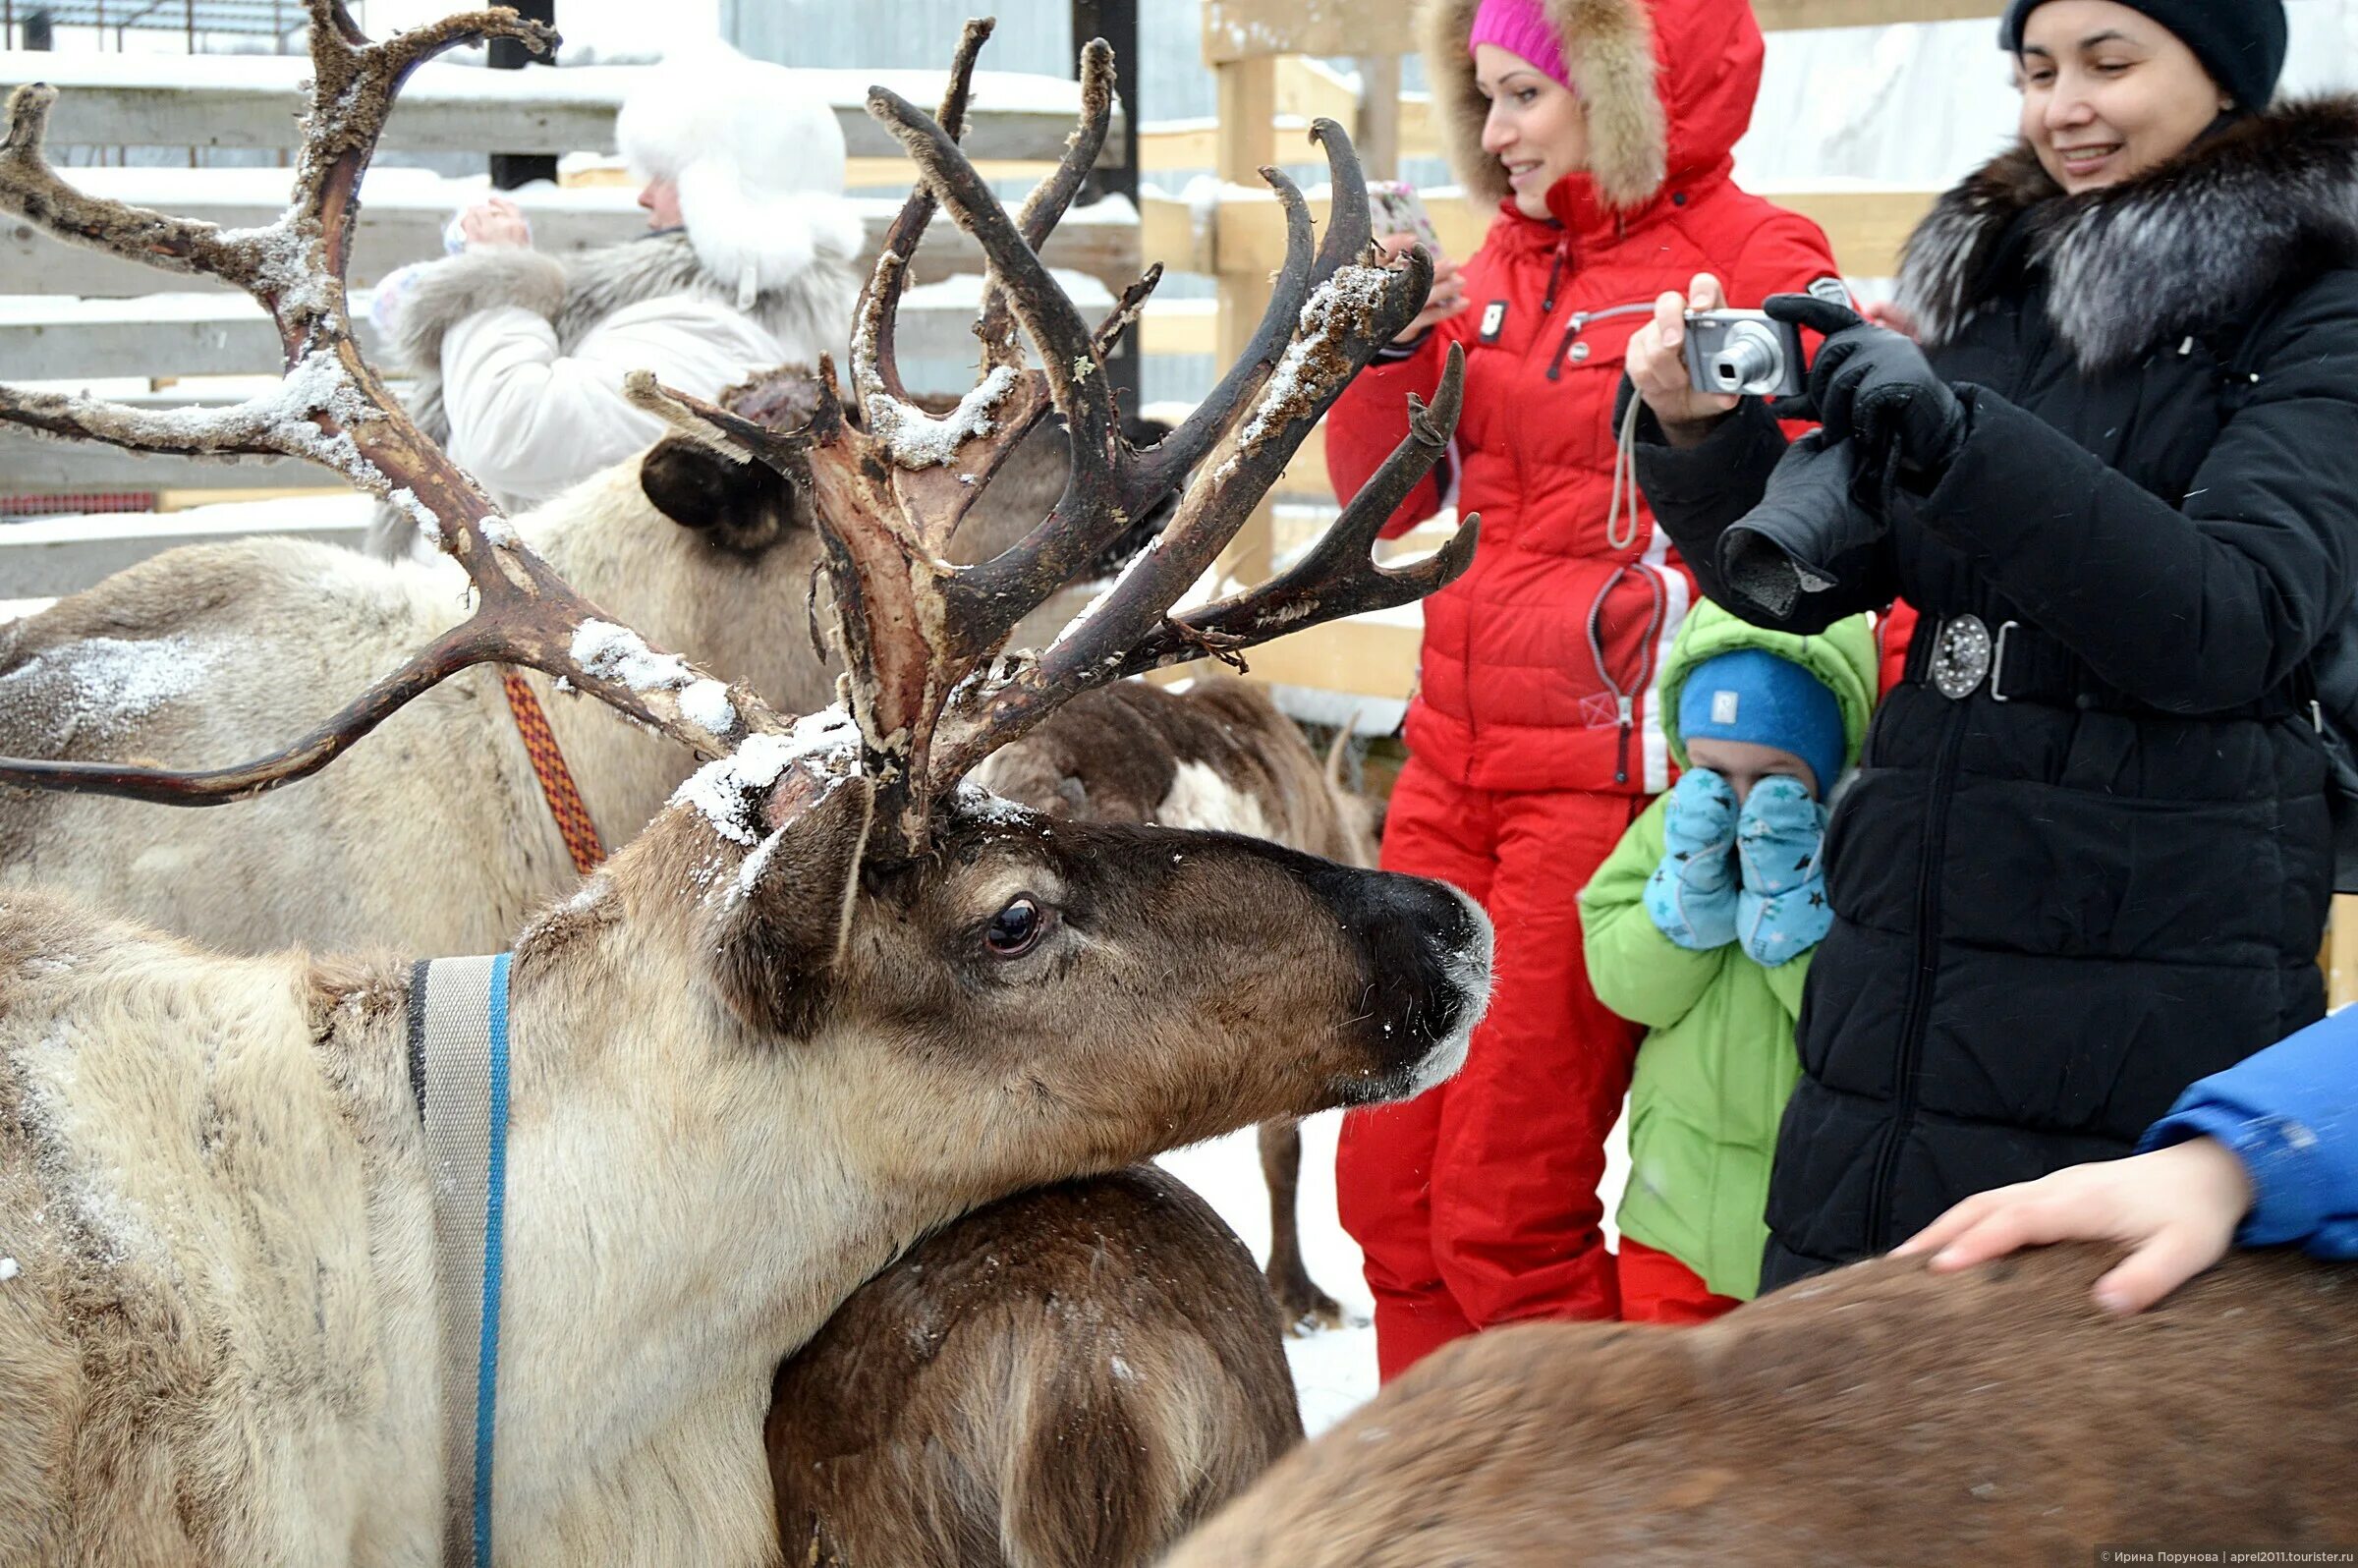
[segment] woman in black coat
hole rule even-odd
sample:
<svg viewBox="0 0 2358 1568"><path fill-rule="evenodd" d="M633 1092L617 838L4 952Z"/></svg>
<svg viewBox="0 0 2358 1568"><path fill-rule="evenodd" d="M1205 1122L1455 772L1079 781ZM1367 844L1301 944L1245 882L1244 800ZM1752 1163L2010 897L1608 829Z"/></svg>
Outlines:
<svg viewBox="0 0 2358 1568"><path fill-rule="evenodd" d="M2126 1151L2182 1089L2322 1016L2319 950L2333 873L2330 762L2314 702L2339 652L2358 567L2358 100L2266 107L2286 47L2278 0L2017 0L2003 29L2023 74L2023 141L1945 196L1907 246L1900 300L1920 343L1817 301L1785 300L1779 312L1828 332L1809 378L1825 428L1789 448L1767 409L1690 394L1679 356L1680 310L1717 304L1708 279L1664 306L1628 354L1643 417L1637 469L1646 496L1712 596L1757 622L1806 633L1901 595L1922 612L1904 680L1877 715L1858 779L1836 806L1825 853L1835 922L1810 976L1798 1036L1805 1075L1783 1121L1771 1183L1764 1289L1892 1246L1967 1194Z"/></svg>

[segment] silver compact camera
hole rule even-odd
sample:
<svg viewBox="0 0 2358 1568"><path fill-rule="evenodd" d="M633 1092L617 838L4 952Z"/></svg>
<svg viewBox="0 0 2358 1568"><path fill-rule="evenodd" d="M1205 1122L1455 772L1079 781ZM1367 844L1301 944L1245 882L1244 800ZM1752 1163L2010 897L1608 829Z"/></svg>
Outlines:
<svg viewBox="0 0 2358 1568"><path fill-rule="evenodd" d="M1756 310L1727 310L1686 313L1685 358L1693 390L1717 394L1783 398L1801 394L1806 388L1806 369L1798 327Z"/></svg>

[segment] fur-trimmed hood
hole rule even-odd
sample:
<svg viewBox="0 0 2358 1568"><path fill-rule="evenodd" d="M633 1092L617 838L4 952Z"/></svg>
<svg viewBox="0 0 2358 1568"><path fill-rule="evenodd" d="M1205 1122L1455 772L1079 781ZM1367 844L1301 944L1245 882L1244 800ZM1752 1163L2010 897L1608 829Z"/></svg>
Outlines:
<svg viewBox="0 0 2358 1568"><path fill-rule="evenodd" d="M1575 87L1587 105L1591 148L1588 174L1600 206L1622 210L1644 206L1668 180L1723 164L1749 124L1761 78L1765 44L1747 0L1541 0L1556 32ZM1425 0L1418 12L1418 34L1453 168L1470 195L1492 202L1510 194L1501 165L1481 147L1488 102L1476 88L1468 41L1480 0Z"/></svg>
<svg viewBox="0 0 2358 1568"><path fill-rule="evenodd" d="M2166 163L2119 185L2065 196L2026 143L2003 153L1945 195L1908 240L1899 296L1929 346L1948 344L2023 266L2045 272L2049 320L2086 374L2119 368L2184 337L2238 321L2277 290L2324 269L2358 265L2358 95L2290 102L2230 123Z"/></svg>

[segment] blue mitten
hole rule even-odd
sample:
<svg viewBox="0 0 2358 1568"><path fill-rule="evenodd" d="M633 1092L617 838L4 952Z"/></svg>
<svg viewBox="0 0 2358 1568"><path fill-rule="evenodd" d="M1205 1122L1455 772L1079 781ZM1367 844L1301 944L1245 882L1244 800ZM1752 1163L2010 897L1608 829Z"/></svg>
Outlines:
<svg viewBox="0 0 2358 1568"><path fill-rule="evenodd" d="M1735 939L1737 915L1736 868L1733 856L1737 826L1735 793L1721 776L1706 768L1686 772L1670 793L1664 815L1665 856L1649 878L1643 902L1655 925L1675 945L1699 952L1718 948Z"/></svg>
<svg viewBox="0 0 2358 1568"><path fill-rule="evenodd" d="M1825 895L1821 861L1827 811L1796 780L1773 776L1763 780L1752 789L1738 819L1737 840L1743 882L1737 901L1738 938L1746 954L1764 967L1777 967L1813 949L1829 930L1832 914Z"/></svg>

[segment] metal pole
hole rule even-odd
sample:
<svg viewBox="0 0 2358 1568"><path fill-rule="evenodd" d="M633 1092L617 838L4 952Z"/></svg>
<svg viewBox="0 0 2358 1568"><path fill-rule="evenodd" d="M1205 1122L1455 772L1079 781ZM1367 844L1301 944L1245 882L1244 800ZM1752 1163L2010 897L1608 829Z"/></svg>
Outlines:
<svg viewBox="0 0 2358 1568"><path fill-rule="evenodd" d="M511 191L533 181L544 181L554 186L558 179L557 154L520 154L493 152L489 156L489 177L494 190ZM496 70L520 70L534 59L520 41L504 38L492 39L488 51L488 65ZM524 20L554 25L555 0L507 0Z"/></svg>
<svg viewBox="0 0 2358 1568"><path fill-rule="evenodd" d="M1077 63L1079 48L1090 39L1103 38L1114 51L1116 90L1123 114L1119 133L1120 166L1094 169L1077 201L1087 205L1111 195L1127 197L1135 207L1139 196L1138 85L1143 74L1139 50L1139 0L1071 0L1071 34ZM1121 406L1134 415L1139 407L1142 364L1137 326L1131 326L1112 345L1106 367Z"/></svg>

